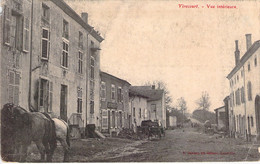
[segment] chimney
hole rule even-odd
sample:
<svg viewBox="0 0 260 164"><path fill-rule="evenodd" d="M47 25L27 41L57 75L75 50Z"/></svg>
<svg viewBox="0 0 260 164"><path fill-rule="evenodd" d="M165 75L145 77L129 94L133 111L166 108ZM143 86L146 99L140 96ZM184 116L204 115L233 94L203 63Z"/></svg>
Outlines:
<svg viewBox="0 0 260 164"><path fill-rule="evenodd" d="M235 64L238 65L240 61L240 52L238 48L238 40L236 40L235 43L236 47L235 54Z"/></svg>
<svg viewBox="0 0 260 164"><path fill-rule="evenodd" d="M88 24L88 13L84 12L82 14L81 12L81 17L86 24Z"/></svg>
<svg viewBox="0 0 260 164"><path fill-rule="evenodd" d="M251 38L251 34L246 34L245 37L246 35L246 40L247 52L249 49L252 45Z"/></svg>
<svg viewBox="0 0 260 164"><path fill-rule="evenodd" d="M152 89L155 89L155 85L152 85Z"/></svg>

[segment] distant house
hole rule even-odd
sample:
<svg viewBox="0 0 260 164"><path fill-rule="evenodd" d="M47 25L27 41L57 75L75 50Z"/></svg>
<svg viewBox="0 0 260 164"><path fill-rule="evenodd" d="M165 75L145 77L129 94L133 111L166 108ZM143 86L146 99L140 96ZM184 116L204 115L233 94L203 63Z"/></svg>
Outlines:
<svg viewBox="0 0 260 164"><path fill-rule="evenodd" d="M214 109L216 115L216 119L217 129L219 130L223 129L221 130L225 130L227 126L226 127L228 120L226 118L226 114L227 114L225 110L225 106L224 106Z"/></svg>
<svg viewBox="0 0 260 164"><path fill-rule="evenodd" d="M101 83L100 84L100 111L101 115L100 118L101 130L103 133L107 133L111 134L113 132L119 132L122 128L127 127L128 127L128 120L129 112L128 114L129 96L129 91L130 83L124 80L107 73L103 72L100 72Z"/></svg>
<svg viewBox="0 0 260 164"><path fill-rule="evenodd" d="M175 116L169 116L169 127L172 128L177 127L177 117Z"/></svg>
<svg viewBox="0 0 260 164"><path fill-rule="evenodd" d="M129 128L135 128L136 126L140 126L142 121L150 119L150 116L147 107L147 103L148 97L143 94L142 91L138 90L136 90L132 87L130 87L129 93L129 97L130 115L129 119L130 121L129 126L130 124Z"/></svg>
<svg viewBox="0 0 260 164"><path fill-rule="evenodd" d="M166 128L166 114L165 101L165 97L164 90L159 89L155 89L155 86L149 87L151 86L133 86L129 88L134 92L141 93L145 96L148 97L147 102L147 107L148 111L147 116L148 114L148 119L152 120L156 120L160 121L163 127Z"/></svg>

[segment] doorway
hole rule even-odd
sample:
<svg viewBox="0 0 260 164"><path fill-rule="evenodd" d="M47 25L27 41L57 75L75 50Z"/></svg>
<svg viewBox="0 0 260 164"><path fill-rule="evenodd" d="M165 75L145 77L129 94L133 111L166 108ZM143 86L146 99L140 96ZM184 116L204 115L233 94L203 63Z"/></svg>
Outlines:
<svg viewBox="0 0 260 164"><path fill-rule="evenodd" d="M67 86L65 85L61 85L61 89L60 100L60 115L61 119L62 119L67 122Z"/></svg>

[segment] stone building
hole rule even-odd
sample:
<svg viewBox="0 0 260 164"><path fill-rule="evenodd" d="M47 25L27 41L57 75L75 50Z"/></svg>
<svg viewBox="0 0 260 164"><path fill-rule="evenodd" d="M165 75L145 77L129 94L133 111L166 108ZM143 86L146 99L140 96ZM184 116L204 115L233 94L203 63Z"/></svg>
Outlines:
<svg viewBox="0 0 260 164"><path fill-rule="evenodd" d="M107 73L103 72L100 72L100 76L101 80L100 85L100 118L101 130L103 133L107 133L112 134L112 132L119 132L122 128L127 127L128 127L128 120L129 112L128 114L129 105L128 107L129 97L129 91L130 83L124 80Z"/></svg>
<svg viewBox="0 0 260 164"><path fill-rule="evenodd" d="M236 47L235 52L235 66L232 70L227 77L230 83L230 110L229 114L230 118L230 130L232 130L236 137L240 137L249 138L256 136L260 134L260 69L259 65L260 55L260 41L257 41L252 44L251 39L251 34L246 34L246 44L247 48L245 54L240 59L240 51L238 48L238 41L235 42Z"/></svg>
<svg viewBox="0 0 260 164"><path fill-rule="evenodd" d="M163 127L166 128L166 112L165 101L165 97L164 90L159 89L155 89L155 86L149 87L151 86L132 86L131 89L132 92L140 93L144 96L148 97L147 102L147 111L148 119L153 121L157 120L160 121Z"/></svg>
<svg viewBox="0 0 260 164"><path fill-rule="evenodd" d="M23 107L28 110L46 112L50 114L54 117L59 117L65 120L71 125L77 125L83 128L87 124L99 124L99 115L100 85L99 87L100 78L99 74L100 68L100 55L99 57L100 44L103 40L99 33L92 28L88 23L88 13L82 13L81 17L70 7L62 0L57 0L41 1L35 0L31 1L25 0L10 0L5 3L4 15L0 18L5 31L1 31L3 44L1 44L1 76L7 78L1 78L1 105L7 102L13 102Z"/></svg>
<svg viewBox="0 0 260 164"><path fill-rule="evenodd" d="M1 76L0 85L0 103L1 109L5 103L10 102L28 109L29 73L29 66L28 61L30 61L30 57L31 53L30 50L31 38L31 2L23 0L10 0L2 2L2 13L0 19L1 30L0 34L1 38L0 67Z"/></svg>
<svg viewBox="0 0 260 164"><path fill-rule="evenodd" d="M145 96L143 92L137 89L135 88L137 87L130 87L129 94L129 105L130 109L129 126L130 124L129 128L135 129L138 126L140 126L142 121L145 120L149 120L150 118L149 112L147 108L147 101L149 97Z"/></svg>
<svg viewBox="0 0 260 164"><path fill-rule="evenodd" d="M220 130L226 131L226 123L227 125L226 115L225 106L224 106L214 109L216 115L216 119L217 129Z"/></svg>

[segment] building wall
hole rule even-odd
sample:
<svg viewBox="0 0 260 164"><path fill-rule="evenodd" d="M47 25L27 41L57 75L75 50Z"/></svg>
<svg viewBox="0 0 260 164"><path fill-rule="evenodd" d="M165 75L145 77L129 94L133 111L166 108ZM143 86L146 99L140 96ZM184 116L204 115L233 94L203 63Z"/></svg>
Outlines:
<svg viewBox="0 0 260 164"><path fill-rule="evenodd" d="M216 113L217 119L216 117L217 121L216 119L217 124L217 128L220 129L225 128L226 122L227 120L226 119L225 106L221 108L217 110L216 109Z"/></svg>
<svg viewBox="0 0 260 164"><path fill-rule="evenodd" d="M175 116L169 116L169 127L176 127L177 125L177 117Z"/></svg>
<svg viewBox="0 0 260 164"><path fill-rule="evenodd" d="M24 20L28 20L27 25L30 25L31 17L31 2L23 0L16 1L21 8L17 10L15 1L11 0L3 2L1 18L1 42L0 69L1 73L0 88L1 93L0 98L1 98L0 103L1 109L4 104L12 102L28 110L28 93L29 87L28 89L29 75L29 65L28 63L30 55L29 48L30 50L30 26L28 32L28 40L25 42L28 46L24 52L24 47L20 49L15 47L14 34L15 28L19 26L15 22L15 16L14 12L20 13L20 18L24 17ZM6 24L6 14L9 12L5 12L8 7L10 16L9 19L10 31L8 32L5 26ZM19 21L21 26L20 25L19 31L23 33L25 21ZM10 43L6 44L6 39L4 39L7 33L11 36ZM16 78L16 84L12 82L11 77ZM25 39L23 34L20 39ZM15 76L12 76L11 72L15 74ZM22 45L24 46L25 40ZM19 43L23 42L20 40Z"/></svg>
<svg viewBox="0 0 260 164"><path fill-rule="evenodd" d="M99 47L99 42L94 39L81 25L68 15L58 6L51 1L34 1L34 11L33 28L33 39L32 78L32 91L31 95L32 97L31 104L40 111L46 111L46 107L42 108L39 108L39 79L47 79L53 86L52 92L53 94L52 103L49 103L48 109L52 104L52 108L50 112L53 116L62 117L60 112L61 108L61 85L67 86L67 96L66 100L67 112L66 117L69 119L73 117L77 113L78 101L78 90L82 90L82 107L81 118L83 122L81 122L83 127L87 123L92 123L97 124L96 120L99 113L99 69L100 65L99 52L91 53L90 46ZM90 55L93 55L95 59L95 72L94 98L95 106L94 114L89 114L90 102L89 96L90 94L89 86L90 66ZM49 57L48 60L43 60L41 56L42 36L42 31L43 27L49 29L50 35ZM68 42L68 67L66 68L62 67L63 40L64 41ZM49 24L42 20L43 3L48 6L50 14ZM68 28L69 38L64 40L63 34L63 20L68 21ZM79 51L81 51L83 56L82 73L78 72ZM83 47L79 48L79 32L82 32ZM95 44L91 45L91 40Z"/></svg>
<svg viewBox="0 0 260 164"><path fill-rule="evenodd" d="M87 123L90 124L95 124L98 129L101 127L100 120L100 77L100 52L98 51L92 51L91 48L93 48L100 47L100 43L92 36L88 34L88 43L89 47L87 51L89 51L87 53L89 54L87 62L87 79L88 85L87 92L88 96L87 101ZM95 61L94 74L94 113L91 113L90 109L91 91L91 85L90 80L91 68L90 70L91 65L91 56L93 57Z"/></svg>
<svg viewBox="0 0 260 164"><path fill-rule="evenodd" d="M230 110L229 114L230 122L229 121L231 133L235 132L239 135L246 137L245 133L246 134L251 133L252 135L256 135L256 125L255 104L255 100L256 96L260 94L260 74L259 63L260 49L258 48L257 50L245 63L230 79ZM245 95L245 102L238 105L236 103L235 96L236 95L232 96L232 95L238 88L242 89L240 88L244 87ZM251 81L252 87L252 100L248 100L248 82ZM255 66L254 61L256 57L257 59L257 66ZM250 64L250 71L248 71L248 64ZM240 94L240 102L241 100L241 92ZM238 76L239 80L236 80Z"/></svg>
<svg viewBox="0 0 260 164"><path fill-rule="evenodd" d="M107 132L118 131L124 127L128 124L126 119L129 106L128 101L129 103L129 97L128 92L129 94L129 88L130 84L127 83L114 77L107 74L101 73L100 72L101 83L105 81L105 99L100 96L100 108L101 118L100 122L102 127L102 132ZM118 100L118 88L122 89L122 100L120 103ZM112 93L111 86L114 85L115 87L115 99L112 99ZM120 125L120 113L121 115L122 125ZM115 119L115 125L113 125L113 119ZM112 112L115 112L115 116L113 116Z"/></svg>
<svg viewBox="0 0 260 164"><path fill-rule="evenodd" d="M160 120L162 124L162 126L166 128L166 115L165 104L163 100L162 102L163 97L162 99L154 101L148 101L147 107L150 114L150 119L154 121L155 120ZM155 112L151 109L153 108L152 105L156 105L156 112Z"/></svg>
<svg viewBox="0 0 260 164"><path fill-rule="evenodd" d="M145 98L138 96L134 96L129 98L132 100L131 103L132 117L132 121L133 127L140 126L142 121L144 120L148 120L150 119L149 117L149 113L147 107L147 98Z"/></svg>
<svg viewBox="0 0 260 164"><path fill-rule="evenodd" d="M247 88L247 85L249 81L251 81L252 87L252 100L249 100L248 97L248 93L246 89L246 97L245 95L246 101L246 107L247 127L248 129L248 117L250 118L249 125L252 136L257 134L256 129L256 124L255 105L255 99L257 95L260 95L260 65L259 67L260 59L260 48L258 48L258 49L248 60L245 64L244 66L245 70L245 88ZM255 67L254 61L256 57L257 61L257 65ZM248 71L248 64L250 64L250 71ZM251 117L253 118L253 122L251 122ZM248 131L249 133L249 128Z"/></svg>

